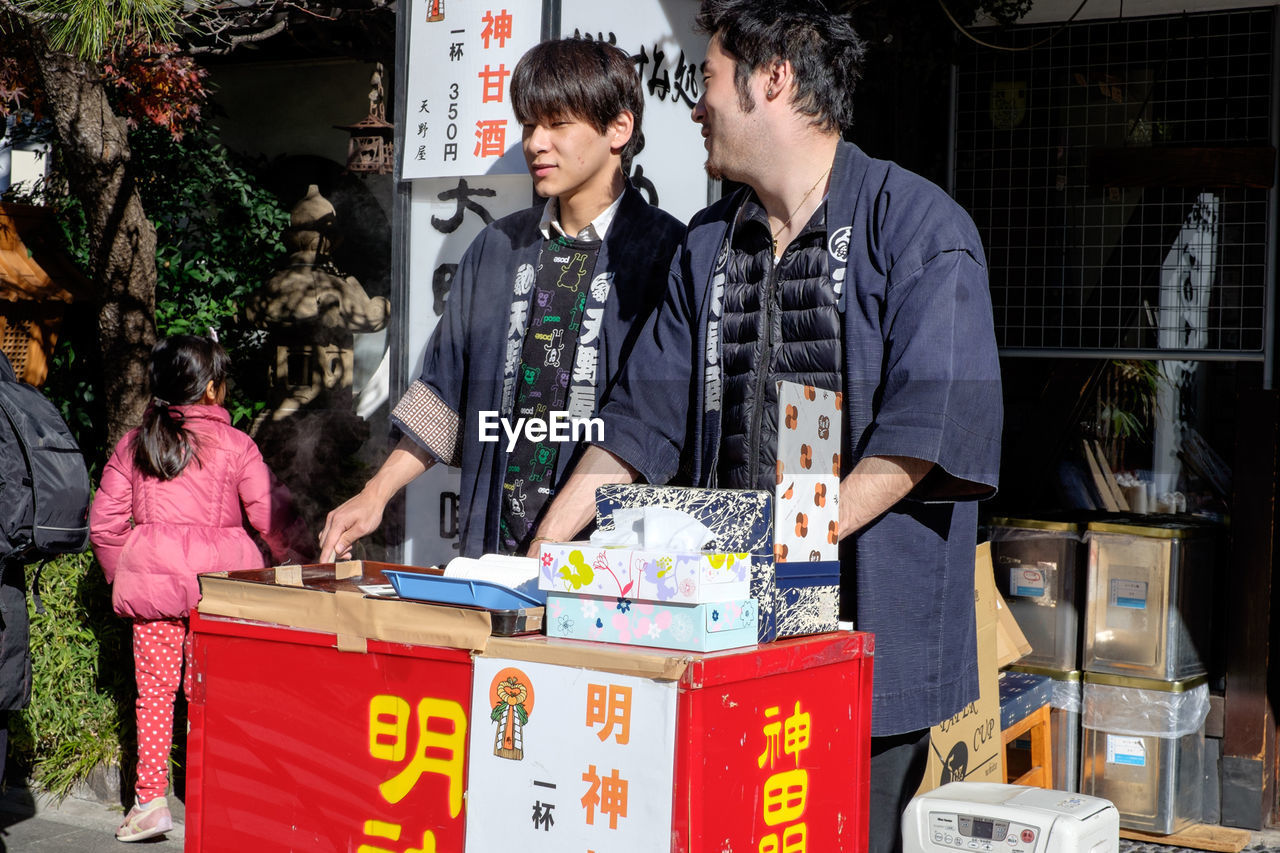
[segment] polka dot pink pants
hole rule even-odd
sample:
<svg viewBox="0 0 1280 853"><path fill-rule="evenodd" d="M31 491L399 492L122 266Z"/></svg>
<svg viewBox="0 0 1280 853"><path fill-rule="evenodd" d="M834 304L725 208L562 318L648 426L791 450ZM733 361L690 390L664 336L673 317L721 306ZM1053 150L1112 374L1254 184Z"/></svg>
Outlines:
<svg viewBox="0 0 1280 853"><path fill-rule="evenodd" d="M136 620L133 626L133 647L137 687L136 716L138 753L136 795L140 804L167 793L175 698L180 682L187 697L191 689L191 644L185 619L167 620ZM184 660L186 673L183 678Z"/></svg>

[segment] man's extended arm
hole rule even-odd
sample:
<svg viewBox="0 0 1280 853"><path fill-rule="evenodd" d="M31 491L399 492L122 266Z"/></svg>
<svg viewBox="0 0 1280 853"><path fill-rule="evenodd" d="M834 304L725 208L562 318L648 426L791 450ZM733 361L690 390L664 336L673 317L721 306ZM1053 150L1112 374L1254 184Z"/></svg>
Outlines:
<svg viewBox="0 0 1280 853"><path fill-rule="evenodd" d="M594 516L596 488L602 485L634 482L638 476L636 470L610 452L596 446L589 446L584 453L546 511L536 531L529 550L529 556L537 556L541 541L569 541L588 525Z"/></svg>
<svg viewBox="0 0 1280 853"><path fill-rule="evenodd" d="M402 438L382 465L361 491L328 514L325 526L320 535L320 562L349 557L352 543L377 529L381 523L386 505L396 493L423 473L435 463L435 457L406 436Z"/></svg>
<svg viewBox="0 0 1280 853"><path fill-rule="evenodd" d="M901 456L869 456L860 460L849 474L841 481L839 499L839 539L843 538L860 530L906 497L934 467L935 463L917 458Z"/></svg>

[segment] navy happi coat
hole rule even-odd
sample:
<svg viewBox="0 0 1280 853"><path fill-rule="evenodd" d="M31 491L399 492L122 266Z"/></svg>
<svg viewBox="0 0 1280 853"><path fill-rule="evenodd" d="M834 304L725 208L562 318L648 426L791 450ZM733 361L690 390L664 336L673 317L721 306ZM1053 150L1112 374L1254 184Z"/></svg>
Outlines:
<svg viewBox="0 0 1280 853"><path fill-rule="evenodd" d="M845 413L843 475L863 456L905 456L933 461L937 466L911 496L842 544L842 611L862 630L876 634L872 734L882 736L925 729L958 712L978 695L974 600L977 499L994 493L999 470L1002 400L985 260L979 237L970 217L938 187L892 163L871 159L853 144L838 145L827 202L829 275L839 296L843 325ZM656 483L685 478L697 485L714 485L721 430L719 327L729 229L744 195L739 192L697 214L673 263L664 304L651 318L616 391L604 407L605 435L602 445Z"/></svg>
<svg viewBox="0 0 1280 853"><path fill-rule="evenodd" d="M438 461L461 467L459 506L460 554L472 557L497 550L502 488L507 461L506 434L497 427L498 442L480 441L480 412L498 412L510 417L514 377L527 324L534 272L545 240L538 226L545 206L539 204L491 223L473 242L459 262L444 313L427 346L420 375L392 412L393 425L431 453ZM663 296L669 263L686 230L678 220L650 204L628 183L618 209L606 233L595 268L578 349L571 392L595 414L609 394L645 322ZM556 464L556 484L561 483L582 449L577 444L560 448Z"/></svg>

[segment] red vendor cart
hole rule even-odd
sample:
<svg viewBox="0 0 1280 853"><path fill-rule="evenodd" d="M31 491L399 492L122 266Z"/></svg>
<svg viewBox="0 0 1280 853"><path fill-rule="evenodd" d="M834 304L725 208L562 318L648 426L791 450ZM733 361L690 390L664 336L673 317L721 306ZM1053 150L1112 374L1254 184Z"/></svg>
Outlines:
<svg viewBox="0 0 1280 853"><path fill-rule="evenodd" d="M485 651L363 638L353 643L351 619L332 632L198 613L192 614L195 686L189 709L186 822L187 853L282 851L379 853L483 853L466 846L466 808L487 792L468 789L467 728L493 725L473 710L472 683L476 654L609 671L647 672L676 682L674 768L669 849L676 853L724 851L858 851L866 848L873 638L859 632L836 632L714 653L685 653L532 636L496 638ZM554 828L529 820L522 805L512 804L512 849L552 849ZM664 849L666 827L654 826L650 850ZM559 808L577 807L576 791Z"/></svg>

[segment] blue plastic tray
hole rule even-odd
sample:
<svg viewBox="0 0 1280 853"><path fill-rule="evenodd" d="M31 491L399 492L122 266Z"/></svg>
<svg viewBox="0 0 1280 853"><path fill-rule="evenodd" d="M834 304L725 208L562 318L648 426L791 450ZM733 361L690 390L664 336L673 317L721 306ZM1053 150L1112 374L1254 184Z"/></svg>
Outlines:
<svg viewBox="0 0 1280 853"><path fill-rule="evenodd" d="M400 597L431 602L477 607L493 610L514 610L543 606L539 601L505 586L484 581L384 569L383 574L387 577Z"/></svg>

